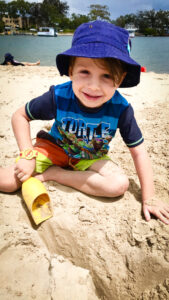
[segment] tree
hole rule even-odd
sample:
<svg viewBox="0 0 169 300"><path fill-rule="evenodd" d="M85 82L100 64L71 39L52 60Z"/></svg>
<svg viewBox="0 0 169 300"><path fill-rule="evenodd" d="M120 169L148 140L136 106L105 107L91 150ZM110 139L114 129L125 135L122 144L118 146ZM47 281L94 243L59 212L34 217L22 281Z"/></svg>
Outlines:
<svg viewBox="0 0 169 300"><path fill-rule="evenodd" d="M142 33L146 35L165 35L168 29L169 25L169 11L163 11L161 10L156 12L155 10L152 10L148 11L142 11L138 12L135 25L139 28L140 33Z"/></svg>
<svg viewBox="0 0 169 300"><path fill-rule="evenodd" d="M4 23L0 18L0 33L4 31L5 24Z"/></svg>
<svg viewBox="0 0 169 300"><path fill-rule="evenodd" d="M29 13L30 7L30 3L28 2L23 1L25 0L15 0L17 1L13 1L6 4L6 12L8 12L9 16L15 18L19 16L25 17L25 15Z"/></svg>
<svg viewBox="0 0 169 300"><path fill-rule="evenodd" d="M30 8L30 3L26 1L22 0L16 0L16 5L19 12L19 16L20 14L23 18L24 17L27 15L25 14L29 14Z"/></svg>
<svg viewBox="0 0 169 300"><path fill-rule="evenodd" d="M9 2L7 5L7 9L9 16L13 18L17 18L19 16L18 11L17 2L15 1L11 1L13 2Z"/></svg>
<svg viewBox="0 0 169 300"><path fill-rule="evenodd" d="M151 28L155 28L156 22L156 13L154 9L153 10L147 11L145 11L145 15L148 21L150 29Z"/></svg>
<svg viewBox="0 0 169 300"><path fill-rule="evenodd" d="M131 24L135 25L136 23L136 19L137 19L136 15L132 14L128 14L124 16L119 16L121 17L117 18L115 23L116 25L122 27L123 29L126 25Z"/></svg>
<svg viewBox="0 0 169 300"><path fill-rule="evenodd" d="M68 12L69 6L68 7L67 2L63 2L59 0L44 0L42 4L51 6L51 7L55 9L56 12L60 14L66 16L67 12Z"/></svg>
<svg viewBox="0 0 169 300"><path fill-rule="evenodd" d="M6 5L5 1L0 1L0 18L4 15L7 10L7 3Z"/></svg>
<svg viewBox="0 0 169 300"><path fill-rule="evenodd" d="M67 30L71 29L70 23L71 23L70 19L66 17L60 17L62 18L58 18L58 25L59 29L66 30Z"/></svg>
<svg viewBox="0 0 169 300"><path fill-rule="evenodd" d="M110 21L110 12L108 11L109 9L107 5L103 5L95 4L97 5L92 4L91 6L90 4L90 11L88 15L91 21L92 20L96 20L98 19Z"/></svg>
<svg viewBox="0 0 169 300"><path fill-rule="evenodd" d="M66 16L69 7L66 2L62 2L58 0L54 0L48 1L50 0L44 0L40 6L40 18L43 26L55 26L56 22L57 24L61 18Z"/></svg>
<svg viewBox="0 0 169 300"><path fill-rule="evenodd" d="M125 17L126 16L119 16L121 17L117 18L115 23L116 25L121 27L124 28L126 24Z"/></svg>
<svg viewBox="0 0 169 300"><path fill-rule="evenodd" d="M83 23L89 22L89 16L78 14L74 14L74 12L71 16L70 23L70 27L71 29L75 29L80 25Z"/></svg>
<svg viewBox="0 0 169 300"><path fill-rule="evenodd" d="M163 35L164 35L168 32L169 26L169 10L165 11L159 10L156 14L156 26L158 34Z"/></svg>
<svg viewBox="0 0 169 300"><path fill-rule="evenodd" d="M32 4L31 2L29 14L30 14L30 22L31 26L36 28L41 26L42 22L41 9L41 3L39 3L33 2Z"/></svg>
<svg viewBox="0 0 169 300"><path fill-rule="evenodd" d="M66 17L69 7L66 2L62 2L58 0L54 0L48 1L50 0L45 0L41 3L31 3L30 12L31 16L30 19L32 24L37 27L44 26L51 26L55 27L56 25L56 23L58 23L62 22L63 18L67 23Z"/></svg>

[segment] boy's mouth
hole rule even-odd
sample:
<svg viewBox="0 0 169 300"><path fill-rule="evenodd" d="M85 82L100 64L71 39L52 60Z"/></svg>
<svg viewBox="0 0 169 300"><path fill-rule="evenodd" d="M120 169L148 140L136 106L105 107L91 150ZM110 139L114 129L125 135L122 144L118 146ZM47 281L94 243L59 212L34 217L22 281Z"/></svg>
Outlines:
<svg viewBox="0 0 169 300"><path fill-rule="evenodd" d="M94 95L83 92L84 96L89 100L97 100L101 98L103 96L99 95Z"/></svg>

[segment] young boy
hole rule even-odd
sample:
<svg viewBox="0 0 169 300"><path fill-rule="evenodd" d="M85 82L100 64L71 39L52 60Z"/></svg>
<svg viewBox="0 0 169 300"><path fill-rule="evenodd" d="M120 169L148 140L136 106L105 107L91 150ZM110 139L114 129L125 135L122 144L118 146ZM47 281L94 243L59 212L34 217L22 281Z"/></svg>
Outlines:
<svg viewBox="0 0 169 300"><path fill-rule="evenodd" d="M13 130L20 150L20 156L15 165L0 170L0 190L6 192L12 192L20 188L21 184L31 176L34 176L43 182L50 180L72 187L90 195L101 196L112 198L124 194L129 185L128 179L122 170L108 157L109 143L115 135L118 127L122 137L129 149L133 159L141 185L143 206L143 210L146 220L150 221L150 214L153 214L166 224L169 224L169 206L161 201L155 200L152 170L149 158L143 144L143 137L134 117L134 113L132 107L122 95L117 91L117 87L131 87L137 85L140 79L140 65L130 58L129 38L127 31L104 21L95 21L83 24L77 28L74 35L71 48L57 56L56 63L61 75L68 75L71 80L63 84L51 87L49 91L41 96L32 100L13 114L12 119ZM53 126L49 132L41 131L37 134L36 143L33 147L30 132L29 122L35 119L48 120L55 119Z"/></svg>

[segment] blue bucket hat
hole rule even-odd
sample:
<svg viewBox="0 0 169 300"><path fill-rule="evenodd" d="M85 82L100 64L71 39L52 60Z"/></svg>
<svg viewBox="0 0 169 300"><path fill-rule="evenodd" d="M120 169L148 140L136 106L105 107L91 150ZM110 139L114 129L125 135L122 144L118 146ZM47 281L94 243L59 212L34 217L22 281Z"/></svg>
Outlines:
<svg viewBox="0 0 169 300"><path fill-rule="evenodd" d="M97 58L114 58L120 60L126 64L127 74L124 79L120 86L121 87L132 87L137 85L140 81L140 76L141 66L135 61L130 57L130 53L129 36L128 31L105 21L96 20L88 23L84 23L77 28L74 34L72 42L72 47L66 51L57 55L56 58L56 64L61 76L66 74L68 77L69 67L69 62L70 56L78 57Z"/></svg>

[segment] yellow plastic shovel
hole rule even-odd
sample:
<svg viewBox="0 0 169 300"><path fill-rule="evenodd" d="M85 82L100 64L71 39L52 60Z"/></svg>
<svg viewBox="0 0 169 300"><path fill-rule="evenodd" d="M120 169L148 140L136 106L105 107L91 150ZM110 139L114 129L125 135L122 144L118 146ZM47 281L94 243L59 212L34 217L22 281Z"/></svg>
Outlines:
<svg viewBox="0 0 169 300"><path fill-rule="evenodd" d="M30 177L29 179L25 181L22 185L22 194L23 198L32 217L36 225L37 225L53 216L53 213L51 204L50 199L45 187L40 180L37 179L33 177Z"/></svg>

